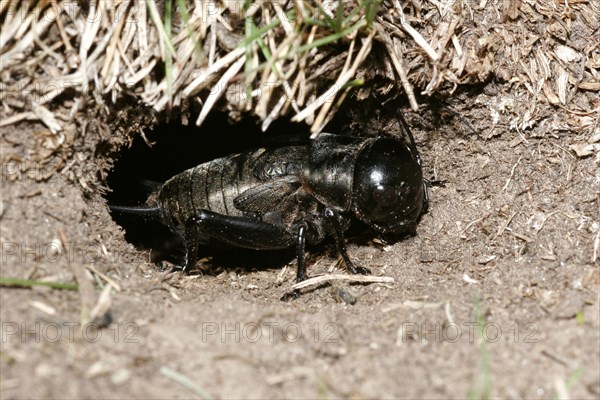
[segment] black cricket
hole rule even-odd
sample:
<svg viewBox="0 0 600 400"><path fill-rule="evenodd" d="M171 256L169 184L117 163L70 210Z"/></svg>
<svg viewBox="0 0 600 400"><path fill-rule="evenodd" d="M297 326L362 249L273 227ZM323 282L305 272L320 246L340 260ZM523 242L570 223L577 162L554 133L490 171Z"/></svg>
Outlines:
<svg viewBox="0 0 600 400"><path fill-rule="evenodd" d="M413 136L404 118L400 116L402 125L410 140L409 144L395 137L359 137L321 133L316 139L277 147L268 147L216 159L199 165L174 176L160 187L152 203L145 207L109 206L113 212L130 213L155 218L184 240L185 250L184 273L188 273L195 266L199 244L205 244L213 240L233 246L258 250L275 250L295 246L297 255L297 283L306 279L305 246L321 243L326 236L333 236L347 268L352 274L370 274L368 269L355 265L347 254L344 235L354 217L381 234L402 234L414 232L419 219L428 208L427 182L423 179L422 164Z"/></svg>

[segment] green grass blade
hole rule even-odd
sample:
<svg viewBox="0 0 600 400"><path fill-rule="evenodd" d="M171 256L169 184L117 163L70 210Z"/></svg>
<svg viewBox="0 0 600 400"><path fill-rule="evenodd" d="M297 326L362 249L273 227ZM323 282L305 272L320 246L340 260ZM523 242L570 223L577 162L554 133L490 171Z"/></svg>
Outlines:
<svg viewBox="0 0 600 400"><path fill-rule="evenodd" d="M347 24L358 14L359 14L369 0L368 0L360 3L359 7L354 8L344 20L343 19L342 26L348 25Z"/></svg>
<svg viewBox="0 0 600 400"><path fill-rule="evenodd" d="M576 383L578 383L583 374L584 370L583 368L578 368L569 376L566 383L567 387L569 390L573 388L574 387Z"/></svg>
<svg viewBox="0 0 600 400"><path fill-rule="evenodd" d="M343 25L344 15L344 6L345 2L341 1L338 1L337 6L335 17L335 32L339 32L344 29L343 28L344 24Z"/></svg>
<svg viewBox="0 0 600 400"><path fill-rule="evenodd" d="M165 376L170 378L191 390L202 399L209 400L213 398L203 389L199 386L188 377L166 366L162 366L160 369L160 373Z"/></svg>
<svg viewBox="0 0 600 400"><path fill-rule="evenodd" d="M171 54L175 54L174 46L173 45L171 39L167 36L163 26L159 23L157 22L161 20L159 15L156 15L154 8L147 4L146 6L151 15L151 17L152 21L156 23L155 24L156 28L162 33L161 37L163 37L165 41L165 45L167 50L171 52ZM152 0L146 0L146 3L148 3Z"/></svg>
<svg viewBox="0 0 600 400"><path fill-rule="evenodd" d="M360 87L364 85L365 83L366 82L362 79L357 79L349 81L341 87L344 89L348 87Z"/></svg>
<svg viewBox="0 0 600 400"><path fill-rule="evenodd" d="M366 20L362 19L355 24L339 32L326 36L311 43L306 44L298 48L298 53L302 52L307 51L313 48L322 46L336 41L359 29L363 27L367 24Z"/></svg>
<svg viewBox="0 0 600 400"><path fill-rule="evenodd" d="M376 16L378 11L381 4L381 0L365 0L361 3L365 5L366 9L365 10L365 15L367 23L367 24L370 28Z"/></svg>
<svg viewBox="0 0 600 400"><path fill-rule="evenodd" d="M245 47L245 51L246 59L244 67L245 85L246 94L246 98L249 102L251 98L252 88L252 82L255 74L252 70L253 58L253 49L252 47L256 40L258 40L262 37L260 36L254 40L250 41L248 39ZM254 30L255 25L251 17L245 17L245 33L246 39L253 36Z"/></svg>
<svg viewBox="0 0 600 400"><path fill-rule="evenodd" d="M321 5L320 2L316 2L319 11L321 16L325 18L324 25L337 32L336 21L332 18L329 15ZM344 2L339 2L342 3Z"/></svg>
<svg viewBox="0 0 600 400"><path fill-rule="evenodd" d="M23 279L0 276L0 286L17 286L22 287L45 286L50 287L55 289L70 290L78 290L78 285L76 284L65 283L53 282L34 280Z"/></svg>
<svg viewBox="0 0 600 400"><path fill-rule="evenodd" d="M239 47L246 48L250 44L256 40L261 37L268 31L280 25L280 21L277 17L270 23L261 27L254 31L243 39L238 46Z"/></svg>
<svg viewBox="0 0 600 400"><path fill-rule="evenodd" d="M492 387L491 380L491 369L489 355L487 347L487 343L484 337L483 329L486 323L484 315L481 309L480 299L479 301L478 297L475 301L475 315L477 323L477 330L479 341L480 363L480 373L478 377L478 381L470 391L468 398L472 400L483 400L490 399Z"/></svg>
<svg viewBox="0 0 600 400"><path fill-rule="evenodd" d="M194 42L194 51L196 54L199 64L203 58L203 52L201 47L199 41L195 40L194 33L190 25L190 17L189 13L187 9L187 5L185 0L177 0L179 10L181 14L188 34L188 38Z"/></svg>

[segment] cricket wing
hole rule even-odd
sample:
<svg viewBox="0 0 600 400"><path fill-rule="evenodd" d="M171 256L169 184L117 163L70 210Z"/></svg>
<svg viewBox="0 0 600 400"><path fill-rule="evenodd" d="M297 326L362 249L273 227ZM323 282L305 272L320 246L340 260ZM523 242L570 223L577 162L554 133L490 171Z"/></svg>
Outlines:
<svg viewBox="0 0 600 400"><path fill-rule="evenodd" d="M291 199L296 193L301 185L297 179L289 177L273 180L253 187L246 190L237 196L234 200L235 207L241 211L246 212L251 212L264 214L269 212L281 210Z"/></svg>

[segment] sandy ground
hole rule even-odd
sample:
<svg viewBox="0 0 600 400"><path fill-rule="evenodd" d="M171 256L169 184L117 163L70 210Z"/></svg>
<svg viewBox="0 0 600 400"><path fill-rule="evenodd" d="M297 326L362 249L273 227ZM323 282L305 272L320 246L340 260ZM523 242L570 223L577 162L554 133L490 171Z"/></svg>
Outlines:
<svg viewBox="0 0 600 400"><path fill-rule="evenodd" d="M188 277L160 269L149 261L149 254L126 242L123 229L112 220L101 193L84 194L81 186L65 179L54 164L25 164L31 143L23 142L24 137L35 138L42 126L25 124L2 130L1 276L72 282L74 273L92 276L86 268L91 267L112 279L121 289L111 294L112 323L100 331L81 325L82 293L41 287L29 288L1 287L0 398L284 398L555 398L596 398L600 397L599 261L593 250L600 239L600 172L594 157L578 158L568 147L585 139L586 133L561 132L541 123L524 134L511 130L502 118L492 131L491 111L496 108L494 91L455 98L451 106L462 115L427 124L430 116L410 117L424 161L426 176L446 180L446 186L431 189L431 211L422 218L415 236L386 247L361 234L348 240L349 255L376 275L394 277L394 284L352 285L341 283L305 291L297 301L279 301L294 280L294 257L227 255L225 265L209 253L202 263L213 273ZM334 247L329 243L311 253L311 276L327 273L337 261ZM90 164L101 159L93 152L103 139L90 133L80 151ZM339 300L339 289L358 297L354 305ZM172 378L173 371L188 378L190 385ZM96 298L105 280L93 280ZM61 251L57 244L62 232L68 245ZM466 127L467 121L477 130L475 134Z"/></svg>

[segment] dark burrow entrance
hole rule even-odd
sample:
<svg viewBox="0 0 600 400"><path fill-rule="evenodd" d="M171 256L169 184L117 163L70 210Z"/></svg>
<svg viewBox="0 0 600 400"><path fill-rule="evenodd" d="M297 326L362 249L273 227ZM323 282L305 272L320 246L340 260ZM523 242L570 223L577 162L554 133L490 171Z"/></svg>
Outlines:
<svg viewBox="0 0 600 400"><path fill-rule="evenodd" d="M111 205L144 206L149 195L168 179L184 170L213 159L260 147L273 138L282 135L300 138L309 136L309 128L304 124L295 124L288 121L274 122L267 132L261 132L259 122L248 119L230 125L226 113L213 113L200 128L191 123L188 127L177 122L163 123L144 133L148 143L139 134L133 141L131 147L122 149L117 158L113 169L106 180L111 191L106 196L107 203ZM138 216L112 212L113 219L124 228L126 240L141 250L149 251L151 261L161 266L164 261L181 266L184 254L183 244L180 239L159 222ZM266 268L271 267L278 268L295 258L293 249L278 251L257 251L216 247L200 247L199 258L210 257L210 264L222 267Z"/></svg>
<svg viewBox="0 0 600 400"><path fill-rule="evenodd" d="M266 133L261 131L259 122L248 118L231 125L226 113L213 113L199 128L192 123L186 127L179 122L163 123L144 133L146 140L140 135L136 136L131 147L122 149L115 162L115 166L106 180L111 192L106 196L107 204L125 206L144 206L150 194L164 182L180 172L216 158L260 147L308 137L310 133L307 124L295 124L288 121L275 121ZM124 228L126 240L141 250L148 251L152 262L165 266L164 261L177 265L182 265L184 253L183 242L165 226L149 218L112 212L113 219ZM200 246L198 259L207 258L196 266L209 265L205 272L216 272L222 269L214 267L252 269L279 268L295 258L295 249L276 251L262 251ZM380 115L367 119L368 110L347 108L340 112L324 131L341 134L362 135L376 135L380 134L397 135L396 128ZM361 223L354 223L345 236L355 242L366 242L374 236L365 232L366 226ZM329 237L320 246L307 248L315 255L326 249L336 254L333 242Z"/></svg>

